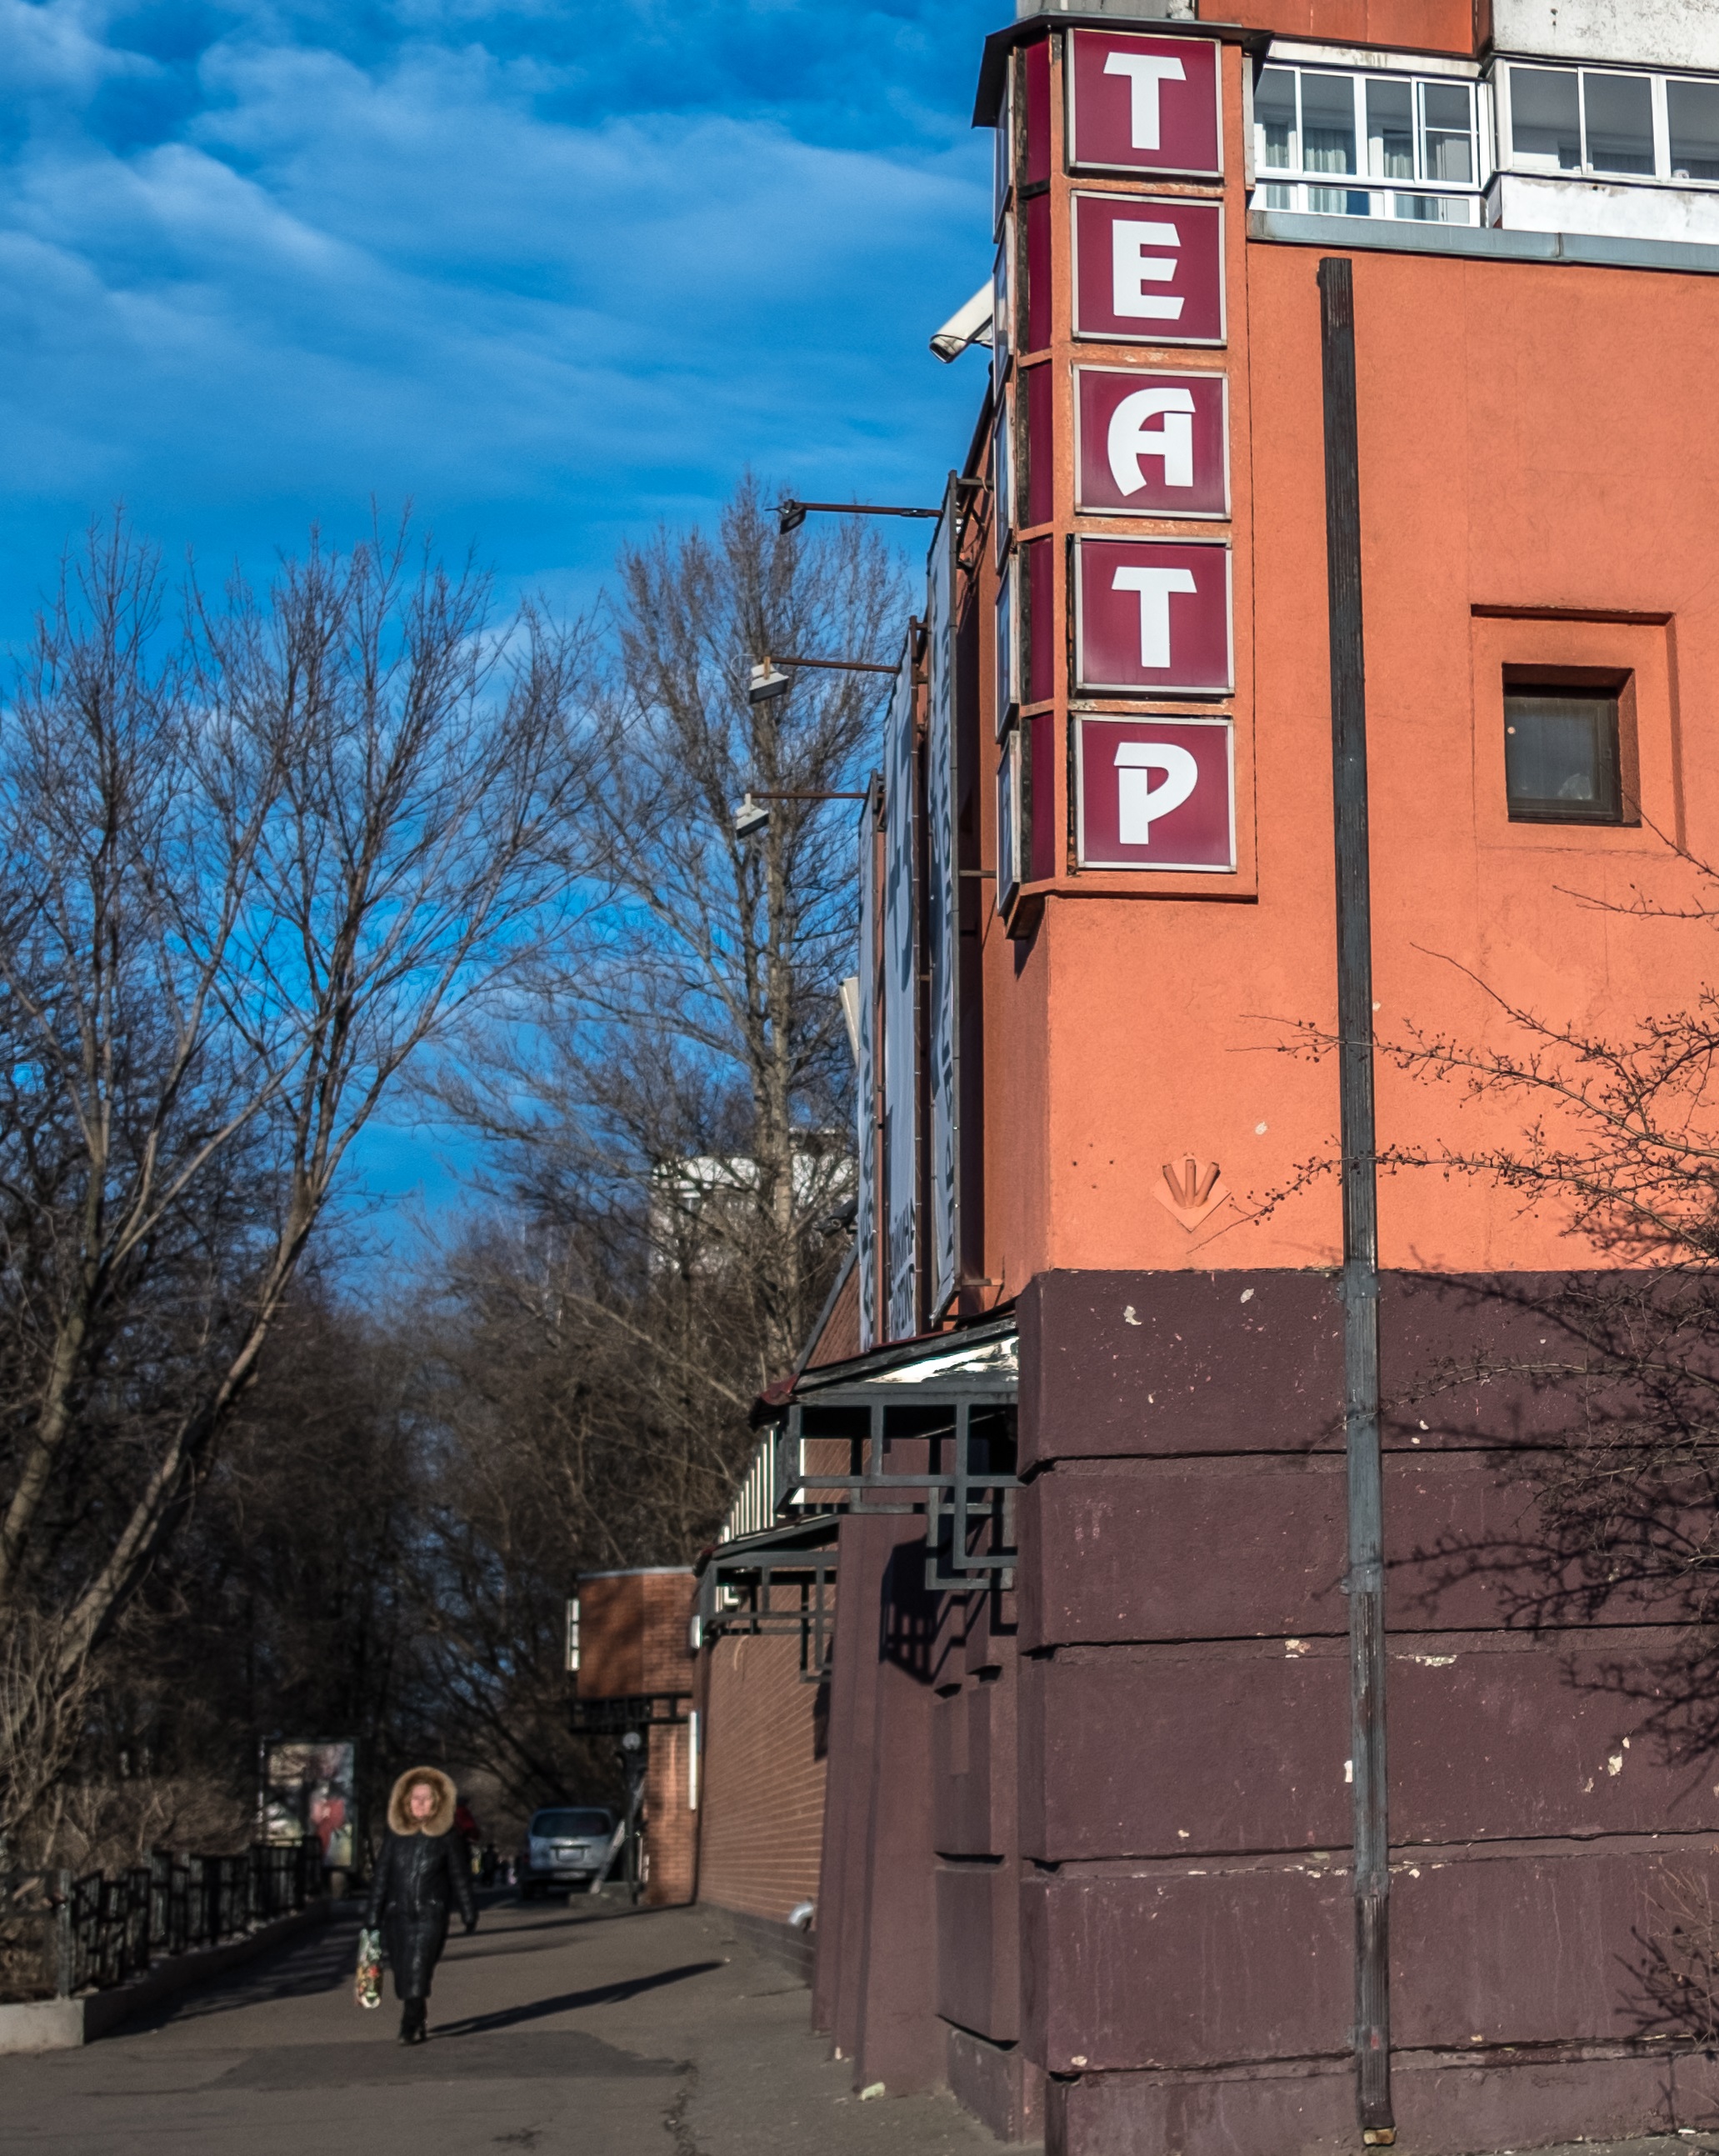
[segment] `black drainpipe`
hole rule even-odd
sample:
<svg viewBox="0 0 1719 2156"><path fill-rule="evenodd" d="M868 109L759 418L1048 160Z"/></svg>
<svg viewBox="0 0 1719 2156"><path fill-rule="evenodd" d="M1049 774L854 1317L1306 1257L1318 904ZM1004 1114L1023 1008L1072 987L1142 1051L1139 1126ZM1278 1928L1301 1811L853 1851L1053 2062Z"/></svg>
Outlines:
<svg viewBox="0 0 1719 2156"><path fill-rule="evenodd" d="M1365 2145L1392 2145L1396 2138L1390 2087L1388 1815L1378 1340L1377 1199L1366 726L1352 262L1327 257L1320 264L1336 861L1340 1106L1342 1187L1345 1422L1347 1468L1349 1606L1356 1979L1353 2042L1359 2118Z"/></svg>

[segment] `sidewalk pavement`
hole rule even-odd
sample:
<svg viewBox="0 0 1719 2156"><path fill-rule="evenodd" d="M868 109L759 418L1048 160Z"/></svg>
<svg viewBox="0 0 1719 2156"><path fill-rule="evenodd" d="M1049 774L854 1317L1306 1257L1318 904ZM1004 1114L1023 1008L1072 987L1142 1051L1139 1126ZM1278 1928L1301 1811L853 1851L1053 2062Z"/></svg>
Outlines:
<svg viewBox="0 0 1719 2156"><path fill-rule="evenodd" d="M435 1983L429 2044L408 2051L394 2043L398 2008L365 2015L352 2001L355 1925L343 1921L158 2009L84 2050L0 2059L0 2110L8 2156L298 2156L323 2149L352 2156L473 2156L512 2149L552 2156L998 2156L998 2144L946 2096L858 2099L824 2040L809 2030L804 1984L742 1943L718 1911L634 1912L618 1900L526 1906L495 1897L474 1938L454 1938ZM1537 2156L1663 2156L1719 2149L1719 2136L1701 2135L1537 2153Z"/></svg>
<svg viewBox="0 0 1719 2156"><path fill-rule="evenodd" d="M0 2059L0 2114L8 2156L299 2156L320 2149L351 2156L476 2156L508 2149L564 2156L977 2156L999 2146L946 2096L858 2100L824 2040L809 2031L805 1985L741 1942L718 1912L636 1911L610 1899L521 1906L510 1897L493 1899L475 1937L452 1938L431 1999L431 2041L415 2051L397 2046L398 2006L365 2014L351 1996L357 1933L350 1920L248 1966L219 1985L175 2000L82 2050Z"/></svg>

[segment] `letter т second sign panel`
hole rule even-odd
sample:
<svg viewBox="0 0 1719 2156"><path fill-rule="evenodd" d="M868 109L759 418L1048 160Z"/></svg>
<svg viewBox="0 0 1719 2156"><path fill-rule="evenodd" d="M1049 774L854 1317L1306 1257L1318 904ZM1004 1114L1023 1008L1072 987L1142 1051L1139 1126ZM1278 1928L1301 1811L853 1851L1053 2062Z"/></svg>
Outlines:
<svg viewBox="0 0 1719 2156"><path fill-rule="evenodd" d="M1229 548L1224 542L1132 540L1083 536L1075 541L1075 675L1080 691L1101 694L1228 694L1234 687Z"/></svg>

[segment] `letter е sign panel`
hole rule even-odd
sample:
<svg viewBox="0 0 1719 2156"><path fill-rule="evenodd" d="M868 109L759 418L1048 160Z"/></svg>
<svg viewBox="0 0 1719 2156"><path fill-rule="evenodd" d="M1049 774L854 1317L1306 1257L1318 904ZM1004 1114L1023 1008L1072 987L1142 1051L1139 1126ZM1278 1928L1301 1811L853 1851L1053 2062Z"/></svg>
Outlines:
<svg viewBox="0 0 1719 2156"><path fill-rule="evenodd" d="M1083 536L1075 540L1075 674L1080 690L1105 694L1225 694L1234 687L1229 547L1216 541L1113 540Z"/></svg>
<svg viewBox="0 0 1719 2156"><path fill-rule="evenodd" d="M1078 336L1162 345L1221 345L1225 340L1223 210L1219 204L1193 198L1076 192L1072 197L1074 271L1074 334Z"/></svg>
<svg viewBox="0 0 1719 2156"><path fill-rule="evenodd" d="M1235 868L1232 724L1225 716L1153 716L1120 718L1085 715L1077 719L1077 844L1082 866L1225 873Z"/></svg>
<svg viewBox="0 0 1719 2156"><path fill-rule="evenodd" d="M1077 509L1102 514L1225 519L1229 514L1225 377L1219 373L1145 373L1138 370L1077 366L1075 374Z"/></svg>
<svg viewBox="0 0 1719 2156"><path fill-rule="evenodd" d="M1072 54L1068 75L1068 131L1070 165L1076 168L1221 177L1222 169L1217 44L1203 39L1147 38L1077 28L1070 33Z"/></svg>

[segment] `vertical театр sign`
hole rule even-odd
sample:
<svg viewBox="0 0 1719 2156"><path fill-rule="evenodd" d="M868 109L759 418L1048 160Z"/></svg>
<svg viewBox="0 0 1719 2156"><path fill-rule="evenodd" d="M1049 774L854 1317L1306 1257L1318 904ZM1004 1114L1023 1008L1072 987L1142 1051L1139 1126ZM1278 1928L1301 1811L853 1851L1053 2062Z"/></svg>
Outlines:
<svg viewBox="0 0 1719 2156"><path fill-rule="evenodd" d="M884 918L884 1144L888 1300L884 1335L890 1338L908 1337L917 1331L917 946L915 879L916 753L911 647L903 655L887 719Z"/></svg>
<svg viewBox="0 0 1719 2156"><path fill-rule="evenodd" d="M931 1147L929 1276L931 1315L941 1314L957 1291L958 1247L959 967L960 963L954 608L957 492L952 476L930 552L926 622L929 671L929 701L926 749L926 936L930 977L928 1050Z"/></svg>
<svg viewBox="0 0 1719 2156"><path fill-rule="evenodd" d="M879 1224L876 1009L878 986L878 903L874 795L867 798L860 820L859 861L860 908L856 1074L856 1199L854 1260L858 1276L860 1351L869 1352L879 1343L878 1253Z"/></svg>

